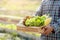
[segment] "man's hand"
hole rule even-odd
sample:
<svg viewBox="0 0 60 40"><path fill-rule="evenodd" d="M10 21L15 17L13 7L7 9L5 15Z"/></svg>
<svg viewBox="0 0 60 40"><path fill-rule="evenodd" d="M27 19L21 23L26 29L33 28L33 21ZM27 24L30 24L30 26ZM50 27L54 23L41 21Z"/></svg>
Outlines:
<svg viewBox="0 0 60 40"><path fill-rule="evenodd" d="M48 26L42 28L43 31L42 34L46 35L50 35L48 34L52 33L53 29L53 26L52 28L49 24Z"/></svg>

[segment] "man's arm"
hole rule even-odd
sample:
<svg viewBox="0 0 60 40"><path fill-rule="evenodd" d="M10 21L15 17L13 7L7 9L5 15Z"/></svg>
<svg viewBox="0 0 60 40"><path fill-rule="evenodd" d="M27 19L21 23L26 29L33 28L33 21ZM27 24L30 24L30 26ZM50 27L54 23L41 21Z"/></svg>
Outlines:
<svg viewBox="0 0 60 40"><path fill-rule="evenodd" d="M42 0L41 4L37 10L36 11L35 17L36 16L41 16L42 14L43 5L45 0Z"/></svg>

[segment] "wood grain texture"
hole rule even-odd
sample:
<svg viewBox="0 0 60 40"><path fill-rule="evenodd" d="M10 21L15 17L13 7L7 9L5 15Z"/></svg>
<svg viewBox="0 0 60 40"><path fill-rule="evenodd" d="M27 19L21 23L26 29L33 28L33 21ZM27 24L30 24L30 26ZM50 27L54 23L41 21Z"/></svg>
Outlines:
<svg viewBox="0 0 60 40"><path fill-rule="evenodd" d="M22 27L18 26L17 29L18 31L29 32L39 33L43 32L43 29L42 31L40 27Z"/></svg>

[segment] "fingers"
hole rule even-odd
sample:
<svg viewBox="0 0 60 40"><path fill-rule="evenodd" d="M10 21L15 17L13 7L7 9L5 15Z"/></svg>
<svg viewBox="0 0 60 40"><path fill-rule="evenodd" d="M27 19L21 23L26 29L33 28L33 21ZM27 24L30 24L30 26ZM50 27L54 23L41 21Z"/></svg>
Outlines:
<svg viewBox="0 0 60 40"><path fill-rule="evenodd" d="M44 30L44 35L46 35L46 36L50 34L51 32L52 34L52 29L49 25L49 27L44 27L45 31Z"/></svg>
<svg viewBox="0 0 60 40"><path fill-rule="evenodd" d="M45 28L43 26L41 29L41 34L44 34Z"/></svg>
<svg viewBox="0 0 60 40"><path fill-rule="evenodd" d="M44 33L46 36L50 34L51 33L53 33L49 30L46 30Z"/></svg>

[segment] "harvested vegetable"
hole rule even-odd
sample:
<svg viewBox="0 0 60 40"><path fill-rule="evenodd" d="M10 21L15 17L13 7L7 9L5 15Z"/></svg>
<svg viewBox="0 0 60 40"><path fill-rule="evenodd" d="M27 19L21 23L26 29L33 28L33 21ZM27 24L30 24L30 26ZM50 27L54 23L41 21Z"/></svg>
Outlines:
<svg viewBox="0 0 60 40"><path fill-rule="evenodd" d="M44 15L42 16L35 16L28 19L26 19L25 24L27 26L40 26L38 27L43 26L44 26L48 25L51 21L51 17L48 16L50 15ZM47 22L48 22L48 23L47 24Z"/></svg>

